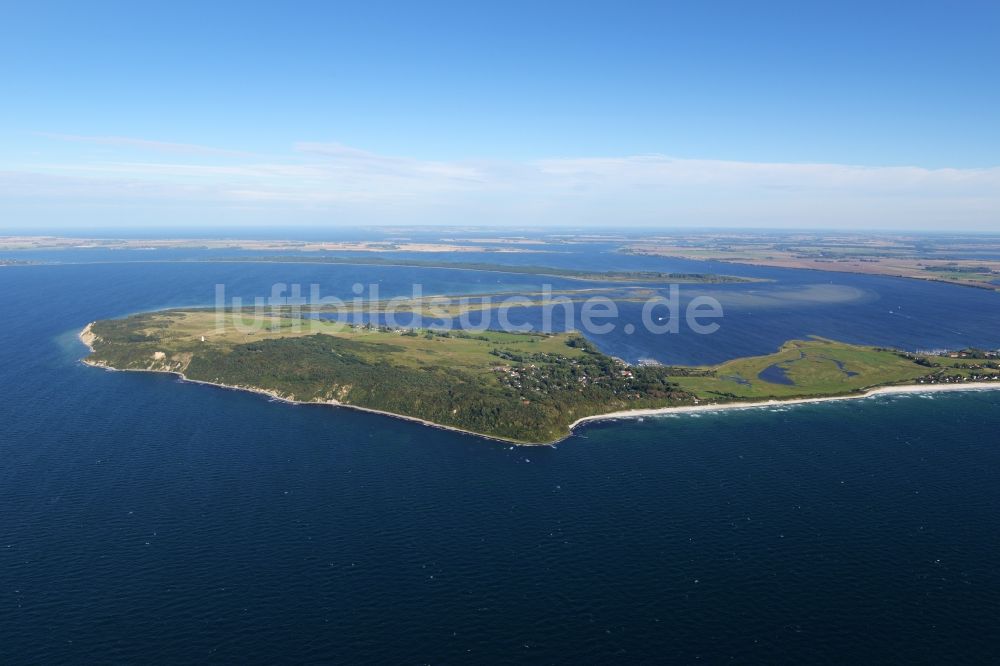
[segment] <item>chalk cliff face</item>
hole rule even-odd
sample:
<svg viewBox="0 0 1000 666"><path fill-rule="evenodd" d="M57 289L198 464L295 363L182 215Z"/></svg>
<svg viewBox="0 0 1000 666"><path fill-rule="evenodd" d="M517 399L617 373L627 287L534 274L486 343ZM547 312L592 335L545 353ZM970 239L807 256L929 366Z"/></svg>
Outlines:
<svg viewBox="0 0 1000 666"><path fill-rule="evenodd" d="M96 339L96 335L92 332L94 322L90 322L79 334L79 338L83 344L87 347L90 352L94 353L94 343Z"/></svg>

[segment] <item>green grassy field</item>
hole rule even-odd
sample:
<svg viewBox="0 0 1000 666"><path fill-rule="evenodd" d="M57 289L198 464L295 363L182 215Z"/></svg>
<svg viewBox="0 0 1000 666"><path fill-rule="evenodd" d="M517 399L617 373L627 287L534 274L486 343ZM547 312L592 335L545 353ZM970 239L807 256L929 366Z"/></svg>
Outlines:
<svg viewBox="0 0 1000 666"><path fill-rule="evenodd" d="M677 380L684 389L694 392L701 398L722 397L749 399L785 398L844 394L876 386L912 382L929 374L929 369L903 357L894 351L841 343L815 338L808 340L796 340L785 343L779 351L768 355L736 359L711 368L714 373L712 377L684 377ZM781 372L791 383L785 384L760 378L760 374L771 367L780 368Z"/></svg>
<svg viewBox="0 0 1000 666"><path fill-rule="evenodd" d="M955 281L971 281L980 282L986 284L991 284L1000 279L1000 274L994 272L988 268L984 268L981 270L954 270L947 266L931 266L923 269L940 279Z"/></svg>
<svg viewBox="0 0 1000 666"><path fill-rule="evenodd" d="M712 367L629 366L601 353L577 333L551 334L378 329L264 313L256 318L243 313L202 310L171 310L96 322L92 327L90 363L121 369L181 372L190 379L267 391L284 398L306 402L334 402L380 410L518 442L550 442L567 435L569 424L583 417L631 409L756 400L843 395L881 385L965 380L996 376L1000 371L961 359L907 355L892 350L845 344L818 338L790 341L773 354L737 359Z"/></svg>
<svg viewBox="0 0 1000 666"><path fill-rule="evenodd" d="M298 319L269 315L256 319L227 312L220 327L215 312L204 310L176 310L141 315L119 320L109 320L95 324L95 332L103 331L108 340L119 338L125 330L129 335L154 336L155 342L145 340L145 345L178 356L178 362L186 362L187 354L227 351L238 345L279 338L295 338L320 334L357 342L371 347L371 353L400 365L410 367L441 365L478 372L488 371L497 358L488 354L492 348L503 348L522 353L559 353L568 357L579 357L584 351L566 346L567 335L522 334L487 331L465 334L457 332L447 337L440 335L427 336L424 331L414 336L372 328L355 328L343 323L314 319ZM124 353L135 351L135 342L143 342L137 338L121 348Z"/></svg>

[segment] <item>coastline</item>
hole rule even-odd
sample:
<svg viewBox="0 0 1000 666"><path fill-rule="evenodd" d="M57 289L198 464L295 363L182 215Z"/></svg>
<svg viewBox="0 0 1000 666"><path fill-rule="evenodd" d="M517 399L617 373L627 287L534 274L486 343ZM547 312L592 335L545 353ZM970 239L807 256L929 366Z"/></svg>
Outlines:
<svg viewBox="0 0 1000 666"><path fill-rule="evenodd" d="M916 384L880 386L855 394L714 404L685 405L617 411L581 417L567 426L567 434L555 440L547 442L528 442L490 435L430 421L416 417L335 401L301 401L288 398L260 387L231 385L187 378L182 372L163 370L116 368L82 358L81 362L88 366L114 372L148 372L174 375L184 382L213 386L220 388L260 394L277 401L298 405L321 405L346 408L400 419L427 426L519 446L553 446L573 437L577 428L588 423L608 420L641 418L677 414L712 412L761 408L863 399L885 395L992 390L1000 390L1000 382L976 382L949 384ZM94 337L91 321L77 336L80 341L92 354Z"/></svg>
<svg viewBox="0 0 1000 666"><path fill-rule="evenodd" d="M895 395L971 391L1000 390L1000 382L969 382L949 384L920 384L890 385L871 388L860 393L852 394L783 399L748 402L735 402L716 404L686 405L658 408L627 410L583 417L571 423L569 427L571 431L580 425L590 422L672 414L712 412L734 410L751 409L863 399L885 395Z"/></svg>
<svg viewBox="0 0 1000 666"><path fill-rule="evenodd" d="M189 378L181 372L165 370L155 370L136 368L117 368L100 363L96 363L83 357L80 362L88 366L111 372L133 372L166 374L175 376L183 382L205 385L225 389L259 394L280 402L297 405L309 405L342 407L395 418L417 423L422 425L483 438L503 443L524 446L546 446L554 444L565 438L551 442L530 443L477 432L441 424L416 417L356 405L346 404L336 400L322 401L303 401L291 399L269 390L251 386L232 385ZM91 329L95 322L91 322L76 335L80 341L92 354L95 350L92 345L95 337Z"/></svg>
<svg viewBox="0 0 1000 666"><path fill-rule="evenodd" d="M253 393L265 396L275 401L295 405L341 407L396 418L431 427L519 446L549 446L555 444L569 436L550 442L525 442L459 428L442 424L412 416L344 403L335 400L323 401L303 401L291 399L269 390L251 386L232 385L189 378L181 372L166 370L155 370L136 368L116 368L102 364L92 362L85 358L80 363L109 372L130 372L174 375L182 382L210 386L223 389Z"/></svg>

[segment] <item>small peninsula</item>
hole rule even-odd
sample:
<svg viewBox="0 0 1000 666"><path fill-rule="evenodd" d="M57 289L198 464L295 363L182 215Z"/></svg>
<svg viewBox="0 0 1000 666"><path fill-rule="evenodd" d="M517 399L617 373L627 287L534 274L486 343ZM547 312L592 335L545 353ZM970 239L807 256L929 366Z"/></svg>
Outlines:
<svg viewBox="0 0 1000 666"><path fill-rule="evenodd" d="M993 356L975 353L920 355L889 349L845 344L819 338L789 341L773 354L736 359L716 366L696 367L628 364L604 354L576 332L552 334L401 329L292 317L278 310L254 317L229 310L223 315L245 320L244 325L219 327L220 313L206 309L175 309L93 322L79 336L91 351L84 362L109 369L174 373L192 381L263 393L282 400L344 406L380 412L520 444L550 444L568 436L576 423L622 412L676 408L688 409L863 395L874 388L905 385L930 386L1000 382L1000 367Z"/></svg>

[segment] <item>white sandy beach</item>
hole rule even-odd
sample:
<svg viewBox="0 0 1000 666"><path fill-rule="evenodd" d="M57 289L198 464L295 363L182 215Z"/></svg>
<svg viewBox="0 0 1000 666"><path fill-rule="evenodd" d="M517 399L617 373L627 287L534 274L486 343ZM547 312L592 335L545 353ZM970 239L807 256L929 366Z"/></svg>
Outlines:
<svg viewBox="0 0 1000 666"><path fill-rule="evenodd" d="M988 390L1000 390L1000 381L995 382L974 382L955 384L925 384L886 386L874 388L862 393L845 395L788 399L782 400L776 399L752 402L737 402L716 404L708 403L696 405L678 406L661 408L628 410L584 417L575 421L569 426L571 430L582 424L587 422L625 418L635 418L671 414L709 412L776 407L847 400L856 400L885 395L912 394Z"/></svg>

